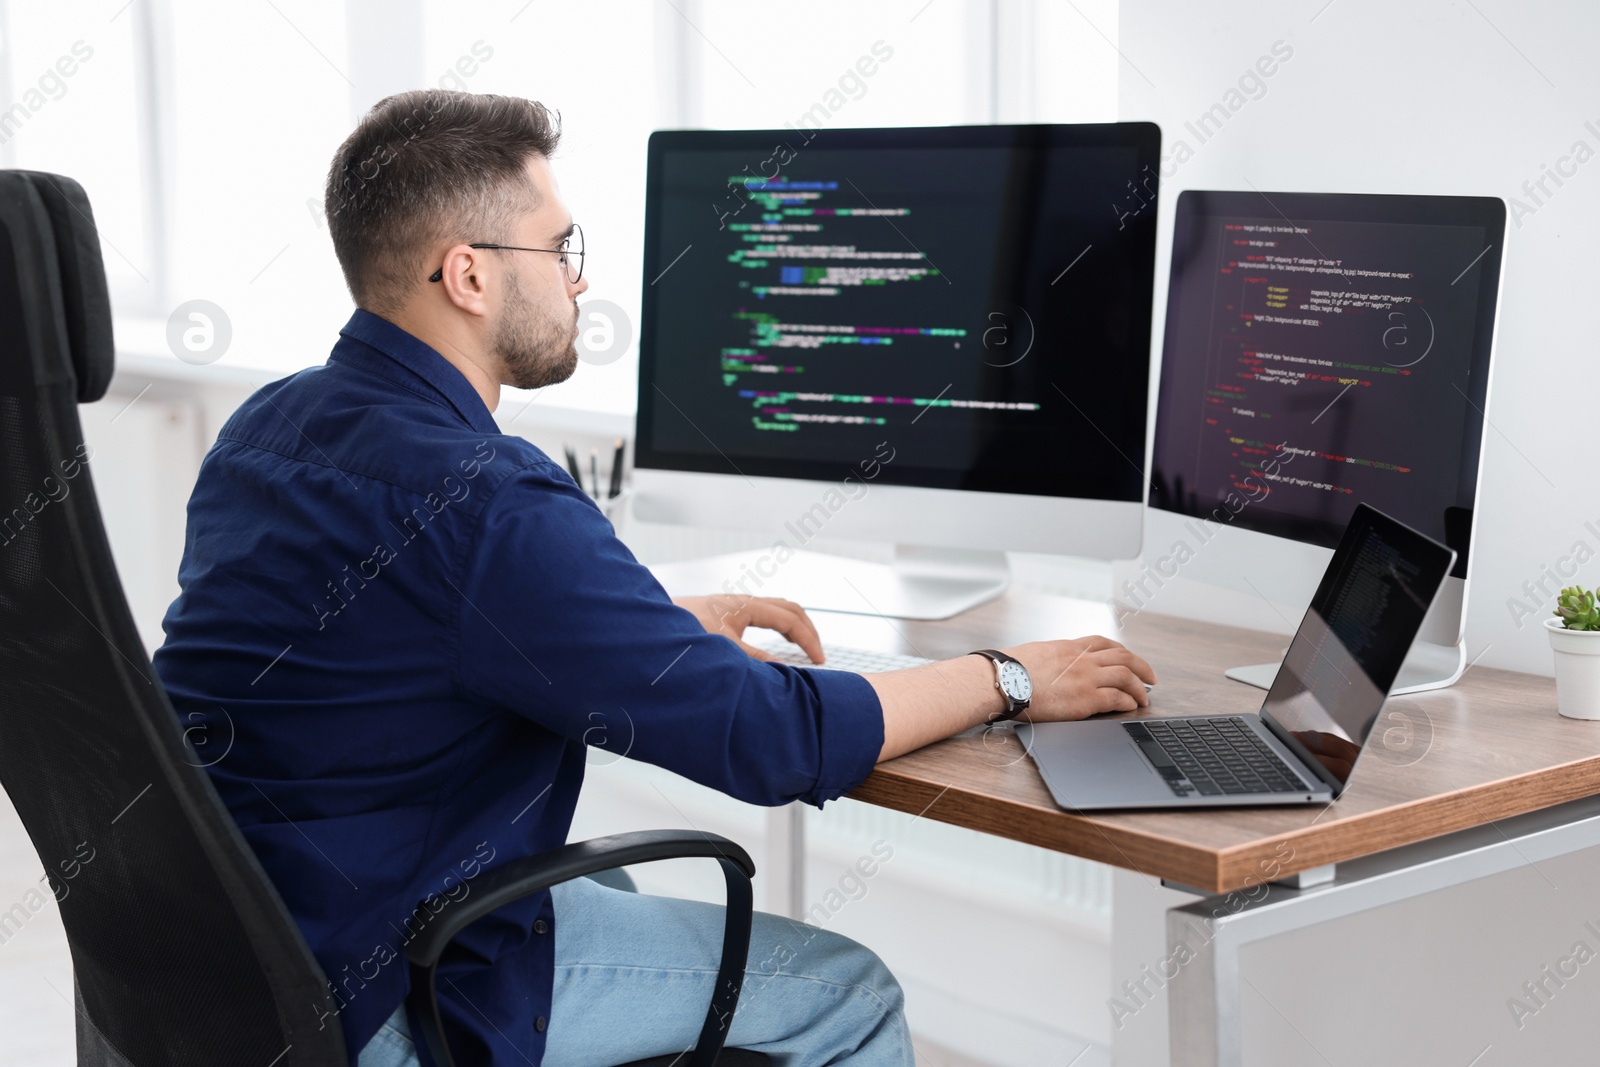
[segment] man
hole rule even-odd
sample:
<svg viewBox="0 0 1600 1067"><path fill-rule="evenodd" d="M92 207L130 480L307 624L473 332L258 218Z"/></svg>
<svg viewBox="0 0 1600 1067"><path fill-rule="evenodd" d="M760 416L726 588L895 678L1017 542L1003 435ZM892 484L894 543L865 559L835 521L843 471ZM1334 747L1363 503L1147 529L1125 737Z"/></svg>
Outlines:
<svg viewBox="0 0 1600 1067"><path fill-rule="evenodd" d="M821 659L816 631L796 604L750 598L725 611L706 598L672 602L564 470L525 440L501 434L492 417L504 385L533 389L567 379L576 369L576 299L586 288L572 220L549 167L559 127L542 105L519 99L427 90L382 100L337 151L325 204L336 252L357 307L326 363L260 389L231 417L204 463L192 498L180 586L155 663L185 723L205 720L234 744L208 771L326 972L354 1064L417 1064L402 1003L408 984L403 948L444 900L466 897L481 870L564 844L583 774L586 742L632 735L628 753L755 804L824 803L857 785L876 763L999 716L1011 705L996 687L996 665L980 655L877 676L799 670L754 658L736 642L748 624L776 629ZM721 908L620 892L583 879L506 907L459 936L441 965L440 997L459 1064L611 1064L689 1048L699 1030L718 964ZM747 986L727 1041L791 1064L912 1064L899 987L872 953L839 936L758 915ZM1040 682L1030 717L1058 720L1142 706L1149 665L1112 640L1029 643L1009 650ZM761 968L783 941L782 965Z"/></svg>

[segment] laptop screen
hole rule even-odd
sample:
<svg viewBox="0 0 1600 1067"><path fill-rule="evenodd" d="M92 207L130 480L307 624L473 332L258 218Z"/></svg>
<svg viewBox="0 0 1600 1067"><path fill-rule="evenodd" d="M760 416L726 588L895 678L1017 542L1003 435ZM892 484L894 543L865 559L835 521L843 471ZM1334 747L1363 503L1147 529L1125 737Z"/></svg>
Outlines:
<svg viewBox="0 0 1600 1067"><path fill-rule="evenodd" d="M1453 562L1455 552L1368 506L1360 505L1351 520L1267 696L1261 714L1274 732L1327 781L1337 795L1342 790L1438 589Z"/></svg>

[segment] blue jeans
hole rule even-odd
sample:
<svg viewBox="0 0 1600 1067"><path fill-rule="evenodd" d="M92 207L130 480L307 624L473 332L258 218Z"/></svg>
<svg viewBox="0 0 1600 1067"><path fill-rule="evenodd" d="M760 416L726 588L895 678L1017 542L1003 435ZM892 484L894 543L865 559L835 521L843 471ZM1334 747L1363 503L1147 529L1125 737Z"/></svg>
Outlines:
<svg viewBox="0 0 1600 1067"><path fill-rule="evenodd" d="M609 1067L650 1056L681 1053L695 1044L709 1004L720 958L724 908L707 903L618 891L582 877L553 887L555 951L554 993L544 1063L551 1067ZM837 1065L856 1067L915 1067L900 987L876 954L843 936L759 911L755 917L745 982L726 1045L766 1052L778 1067ZM416 1067L417 1061L402 1005L361 1051L358 1067Z"/></svg>

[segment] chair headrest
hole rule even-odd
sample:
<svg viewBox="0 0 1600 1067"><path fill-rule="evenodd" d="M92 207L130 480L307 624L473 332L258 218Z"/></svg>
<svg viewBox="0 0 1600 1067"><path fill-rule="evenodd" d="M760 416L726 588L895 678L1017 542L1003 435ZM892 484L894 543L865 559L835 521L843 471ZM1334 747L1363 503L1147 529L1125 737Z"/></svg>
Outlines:
<svg viewBox="0 0 1600 1067"><path fill-rule="evenodd" d="M59 175L33 171L9 170L0 172L0 240L10 247L0 247L0 256L8 260L0 269L0 284L14 289L11 294L0 294L0 302L9 308L20 298L17 314L32 317L60 315L59 326L49 322L15 323L21 333L9 339L28 348L1 356L0 378L15 381L20 375L39 385L61 380L62 371L70 369L80 404L102 398L114 372L114 347L109 296L97 230L86 193L75 180ZM59 352L62 327L65 331L66 353Z"/></svg>

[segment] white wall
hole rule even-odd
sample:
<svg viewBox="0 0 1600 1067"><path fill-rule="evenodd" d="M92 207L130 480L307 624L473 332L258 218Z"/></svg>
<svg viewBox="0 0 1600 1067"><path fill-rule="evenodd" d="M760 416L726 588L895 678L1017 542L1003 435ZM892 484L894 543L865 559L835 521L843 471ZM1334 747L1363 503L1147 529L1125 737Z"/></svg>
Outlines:
<svg viewBox="0 0 1600 1067"><path fill-rule="evenodd" d="M1185 138L1195 154L1162 184L1156 308L1164 308L1172 206L1184 188L1498 195L1510 201L1503 290L1468 614L1468 654L1486 665L1550 674L1551 657L1539 624L1552 599L1540 596L1537 616L1517 626L1507 602L1580 543L1600 556L1600 482L1585 427L1600 389L1600 361L1595 360L1591 310L1600 275L1592 244L1600 218L1600 163L1590 162L1535 202L1524 189L1581 141L1598 153L1600 120L1600 76L1591 49L1600 32L1600 7L1577 0L1544 3L1344 0L1174 2L1170 0L1124 0L1120 9L1119 119L1158 121L1167 150ZM1279 615L1247 596L1227 597L1180 577L1157 596L1151 609L1206 618L1219 613L1264 629L1287 629ZM1215 136L1201 145L1182 126L1212 106L1280 39L1294 51L1267 82L1266 95L1244 103ZM1600 558L1567 580L1600 583Z"/></svg>

